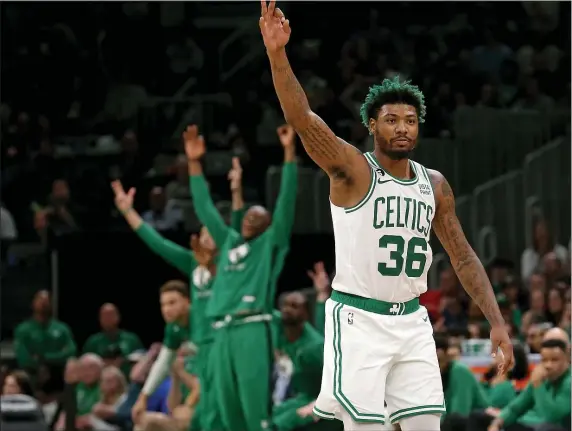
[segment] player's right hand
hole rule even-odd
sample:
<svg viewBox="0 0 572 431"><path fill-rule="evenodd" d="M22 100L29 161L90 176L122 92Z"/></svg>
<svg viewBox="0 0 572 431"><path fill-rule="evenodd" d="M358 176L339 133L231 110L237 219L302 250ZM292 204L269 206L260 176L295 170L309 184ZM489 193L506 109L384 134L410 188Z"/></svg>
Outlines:
<svg viewBox="0 0 572 431"><path fill-rule="evenodd" d="M138 424L143 414L146 410L147 406L147 402L146 397L140 395L136 402L133 406L131 412L132 419L134 424Z"/></svg>
<svg viewBox="0 0 572 431"><path fill-rule="evenodd" d="M183 133L183 138L185 147L185 151L188 159L192 161L196 161L200 159L206 152L204 139L203 136L198 134L198 127L195 125L190 125Z"/></svg>
<svg viewBox="0 0 572 431"><path fill-rule="evenodd" d="M271 0L267 6L267 0L261 0L261 15L259 23L265 46L268 52L275 52L284 48L288 42L290 37L291 31L289 20L286 19L283 12L278 7L277 9L275 0Z"/></svg>
<svg viewBox="0 0 572 431"><path fill-rule="evenodd" d="M115 195L115 204L118 210L124 213L128 211L132 208L136 189L131 187L127 193L126 193L120 181L116 180L111 183L112 189Z"/></svg>
<svg viewBox="0 0 572 431"><path fill-rule="evenodd" d="M241 188L242 180L242 169L239 157L232 157L232 167L228 174L228 179L230 182L230 187L231 191L236 191Z"/></svg>

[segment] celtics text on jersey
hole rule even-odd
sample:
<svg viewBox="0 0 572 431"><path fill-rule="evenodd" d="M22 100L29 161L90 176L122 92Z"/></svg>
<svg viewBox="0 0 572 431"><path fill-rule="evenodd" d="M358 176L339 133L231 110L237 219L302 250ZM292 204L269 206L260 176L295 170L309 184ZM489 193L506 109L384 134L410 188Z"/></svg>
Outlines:
<svg viewBox="0 0 572 431"><path fill-rule="evenodd" d="M417 162L410 161L411 172L415 175L412 179L404 180L393 177L380 166L372 153L365 153L371 169L371 183L366 196L357 204L350 208L342 208L331 204L331 208L335 241L336 263L336 275L331 286L336 290L364 297L390 302L404 302L419 296L427 290L427 273L432 262L432 252L429 242L432 221L435 213L435 199L427 170Z"/></svg>

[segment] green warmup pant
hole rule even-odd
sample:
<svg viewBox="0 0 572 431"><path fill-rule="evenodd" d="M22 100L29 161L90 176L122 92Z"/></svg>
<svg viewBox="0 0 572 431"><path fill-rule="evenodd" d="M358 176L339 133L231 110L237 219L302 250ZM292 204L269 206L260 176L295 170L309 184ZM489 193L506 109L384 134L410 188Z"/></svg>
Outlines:
<svg viewBox="0 0 572 431"><path fill-rule="evenodd" d="M211 359L213 342L209 342L200 345L195 360L196 374L199 380L200 386L200 398L190 425L190 430L195 431L224 431L224 429L215 397L216 392L213 389L213 377Z"/></svg>
<svg viewBox="0 0 572 431"><path fill-rule="evenodd" d="M211 356L211 366L217 403L225 430L230 431L260 431L270 429L272 405L271 396L273 354L270 327L270 322L257 322L243 323L237 322L216 330Z"/></svg>

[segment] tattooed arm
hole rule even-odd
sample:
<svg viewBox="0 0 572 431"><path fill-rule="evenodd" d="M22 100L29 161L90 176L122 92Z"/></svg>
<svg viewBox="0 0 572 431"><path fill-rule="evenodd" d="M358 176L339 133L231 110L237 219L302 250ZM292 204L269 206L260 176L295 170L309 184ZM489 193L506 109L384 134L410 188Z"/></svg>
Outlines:
<svg viewBox="0 0 572 431"><path fill-rule="evenodd" d="M455 201L452 189L446 179L438 171L428 170L433 188L437 207L433 223L433 229L449 256L453 267L463 287L480 308L492 327L504 326L504 321L491 285L486 272L481 262L467 240L455 212Z"/></svg>
<svg viewBox="0 0 572 431"><path fill-rule="evenodd" d="M284 49L277 52L268 53L270 61L274 86L287 122L292 126L300 137L307 153L331 178L347 180L353 173L355 164L361 167L365 167L367 163L359 151L351 145L338 138L319 116L311 111L306 94L293 72ZM365 170L369 180L369 170Z"/></svg>

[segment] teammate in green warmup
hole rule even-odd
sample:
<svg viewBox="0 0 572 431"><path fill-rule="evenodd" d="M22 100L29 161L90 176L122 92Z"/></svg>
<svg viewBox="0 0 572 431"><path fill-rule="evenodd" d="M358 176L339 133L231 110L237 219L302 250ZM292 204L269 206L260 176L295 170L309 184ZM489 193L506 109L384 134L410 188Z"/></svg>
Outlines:
<svg viewBox="0 0 572 431"><path fill-rule="evenodd" d="M166 323L164 333L163 345L157 359L153 365L143 388L137 400L132 409L132 416L134 424L138 424L142 415L146 410L148 397L168 375L170 367L175 359L178 348L189 339L190 323L190 311L189 288L184 282L177 280L173 280L164 284L160 289L160 294L161 312Z"/></svg>
<svg viewBox="0 0 572 431"><path fill-rule="evenodd" d="M290 431L306 426L308 431L315 427L315 420L312 415L313 404L320 390L323 362L323 336L313 327L308 322L309 313L307 299L301 292L292 292L285 295L281 302L279 317L275 323L276 332L275 339L275 346L278 365L290 375L290 388L294 393L293 397L274 407L273 416L273 423L276 431Z"/></svg>
<svg viewBox="0 0 572 431"><path fill-rule="evenodd" d="M209 357L213 338L213 330L211 322L206 316L206 308L211 295L218 257L216 247L207 229L203 225L198 238L194 235L190 239L192 251L164 238L154 229L143 221L139 214L132 207L135 190L131 189L126 193L118 180L111 184L115 194L116 206L123 215L130 226L150 249L170 264L189 277L191 301L192 307L190 331L190 340L198 346L197 356L194 361L194 369L199 379L201 386L201 395L198 407L193 417L192 430L216 431L222 428L217 409L209 389L211 377L208 372ZM239 229L244 215L244 203L242 193L242 170L239 160L236 156L233 160L233 165L228 175L232 198L232 207L231 224L234 229Z"/></svg>
<svg viewBox="0 0 572 431"><path fill-rule="evenodd" d="M235 431L255 431L267 429L271 422L271 401L270 392L273 357L270 324L278 272L282 267L289 245L290 236L294 219L297 188L297 167L295 161L295 135L289 126L279 128L279 136L284 149L285 158L279 195L273 216L263 207L253 206L246 212L240 231L227 227L210 198L206 182L203 176L200 160L205 153L205 143L195 126L189 126L184 134L186 152L189 162L190 184L197 214L202 223L207 227L220 251L220 258L211 300L207 307L207 316L215 321L215 335L212 354L212 362L216 395L225 429Z"/></svg>

